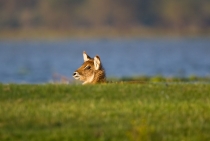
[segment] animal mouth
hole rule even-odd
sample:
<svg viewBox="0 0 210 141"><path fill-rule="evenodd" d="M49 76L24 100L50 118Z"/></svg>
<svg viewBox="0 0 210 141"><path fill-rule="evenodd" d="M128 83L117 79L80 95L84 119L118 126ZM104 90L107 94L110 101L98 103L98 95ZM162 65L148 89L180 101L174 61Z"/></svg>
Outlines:
<svg viewBox="0 0 210 141"><path fill-rule="evenodd" d="M78 80L80 77L78 76L73 76L74 78Z"/></svg>

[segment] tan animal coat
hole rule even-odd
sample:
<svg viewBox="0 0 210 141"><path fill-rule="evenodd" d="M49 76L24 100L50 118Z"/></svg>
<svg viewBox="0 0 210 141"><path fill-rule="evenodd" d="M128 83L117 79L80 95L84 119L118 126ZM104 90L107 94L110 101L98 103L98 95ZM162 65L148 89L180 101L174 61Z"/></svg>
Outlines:
<svg viewBox="0 0 210 141"><path fill-rule="evenodd" d="M73 74L73 77L78 80L83 81L83 84L91 84L102 83L106 82L106 78L105 71L100 60L100 58L99 56L95 56L94 58L89 57L86 53L87 52L83 52L83 56L84 62Z"/></svg>

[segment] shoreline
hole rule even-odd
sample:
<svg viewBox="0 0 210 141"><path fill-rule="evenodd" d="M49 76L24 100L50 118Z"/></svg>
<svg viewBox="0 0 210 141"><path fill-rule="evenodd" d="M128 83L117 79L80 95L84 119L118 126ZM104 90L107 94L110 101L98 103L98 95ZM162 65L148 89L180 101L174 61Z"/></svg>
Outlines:
<svg viewBox="0 0 210 141"><path fill-rule="evenodd" d="M0 29L0 40L4 39L15 40L25 40L35 39L58 40L74 38L83 39L102 38L106 38L110 39L115 38L148 38L165 37L170 38L191 37L210 37L210 29L206 29L205 31L197 30L191 30L187 29L183 30L167 29L157 29L136 27L130 28L124 29L126 28L113 28L109 27L105 28L104 27L100 28L82 28L60 29L49 29L43 28L31 29L32 28L25 29Z"/></svg>

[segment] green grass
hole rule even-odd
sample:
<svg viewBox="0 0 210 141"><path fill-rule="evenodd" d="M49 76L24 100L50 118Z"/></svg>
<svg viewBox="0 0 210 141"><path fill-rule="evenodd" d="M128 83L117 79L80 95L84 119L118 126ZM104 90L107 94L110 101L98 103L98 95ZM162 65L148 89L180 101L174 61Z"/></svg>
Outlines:
<svg viewBox="0 0 210 141"><path fill-rule="evenodd" d="M168 83L170 84L158 83L130 84L124 84L113 84L91 85L82 86L80 85L58 85L48 84L44 85L12 84L0 84L0 140L3 141L93 141L97 140L102 141L188 141L210 141L210 83Z"/></svg>
<svg viewBox="0 0 210 141"><path fill-rule="evenodd" d="M210 78L209 76L205 77L198 77L194 75L193 75L186 77L166 77L159 75L155 75L157 76L143 76L127 77L118 78L108 78L108 80L110 79L110 81L120 81L127 82L131 81L144 82L165 82L169 83L174 82L203 82L201 83L206 82L210 83L208 82L210 82Z"/></svg>

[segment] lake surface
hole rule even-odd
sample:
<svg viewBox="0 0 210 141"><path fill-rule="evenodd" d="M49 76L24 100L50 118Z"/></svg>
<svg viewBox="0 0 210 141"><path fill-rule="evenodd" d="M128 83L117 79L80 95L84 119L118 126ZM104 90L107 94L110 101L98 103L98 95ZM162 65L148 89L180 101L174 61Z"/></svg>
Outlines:
<svg viewBox="0 0 210 141"><path fill-rule="evenodd" d="M74 39L59 41L45 41L41 40L23 41L25 40L17 41L12 41L8 40L6 41L0 40L0 83L48 83L57 77L66 77L73 80L72 74L83 62L82 52L85 51L92 57L99 55L106 71L107 77L139 76L145 75L148 76L160 75L167 76L171 76L186 77L191 75L204 76L210 76L210 38L163 38L141 39L135 38L137 39L92 39L84 40Z"/></svg>

